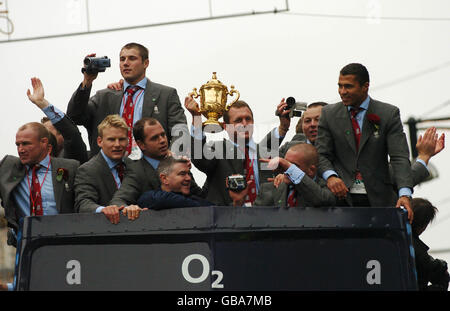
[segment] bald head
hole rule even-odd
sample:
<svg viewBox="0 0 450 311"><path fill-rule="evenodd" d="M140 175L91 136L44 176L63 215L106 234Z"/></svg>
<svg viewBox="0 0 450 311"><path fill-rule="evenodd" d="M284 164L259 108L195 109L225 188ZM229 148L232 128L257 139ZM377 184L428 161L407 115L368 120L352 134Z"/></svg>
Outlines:
<svg viewBox="0 0 450 311"><path fill-rule="evenodd" d="M301 143L291 146L286 153L285 158L288 161L294 164L307 174L310 178L314 178L316 174L318 162L318 153L316 149L313 145L305 143Z"/></svg>
<svg viewBox="0 0 450 311"><path fill-rule="evenodd" d="M44 159L50 151L49 146L49 133L45 126L39 123L35 122L31 122L24 125L19 128L16 134L16 145L18 154L21 162L25 165L33 165L38 163Z"/></svg>

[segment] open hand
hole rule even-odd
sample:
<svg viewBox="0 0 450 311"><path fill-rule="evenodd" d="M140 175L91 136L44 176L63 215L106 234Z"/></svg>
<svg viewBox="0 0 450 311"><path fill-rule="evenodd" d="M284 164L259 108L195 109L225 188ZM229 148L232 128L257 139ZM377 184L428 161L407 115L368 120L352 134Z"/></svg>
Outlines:
<svg viewBox="0 0 450 311"><path fill-rule="evenodd" d="M49 105L48 101L44 98L45 94L44 92L44 88L40 79L35 77L34 76L31 80L32 85L33 89L33 93L32 94L28 88L27 93L27 95L30 101L32 102L41 109L45 108Z"/></svg>

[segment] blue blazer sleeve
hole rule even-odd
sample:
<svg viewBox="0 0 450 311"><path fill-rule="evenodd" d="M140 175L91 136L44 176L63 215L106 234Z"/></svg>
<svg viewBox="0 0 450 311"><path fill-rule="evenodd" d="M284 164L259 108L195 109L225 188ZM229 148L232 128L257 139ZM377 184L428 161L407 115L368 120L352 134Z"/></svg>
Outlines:
<svg viewBox="0 0 450 311"><path fill-rule="evenodd" d="M200 206L199 202L184 196L176 193L159 190L152 190L146 192L141 195L137 202L141 208L145 208L157 210L173 208L193 207Z"/></svg>

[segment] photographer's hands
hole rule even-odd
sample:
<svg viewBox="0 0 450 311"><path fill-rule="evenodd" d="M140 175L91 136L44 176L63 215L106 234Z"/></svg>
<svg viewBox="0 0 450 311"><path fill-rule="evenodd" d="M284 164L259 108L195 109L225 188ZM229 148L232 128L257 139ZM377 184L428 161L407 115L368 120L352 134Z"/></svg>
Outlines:
<svg viewBox="0 0 450 311"><path fill-rule="evenodd" d="M280 102L277 107L276 115L278 115L280 120L280 124L278 128L280 137L284 137L288 131L290 126L291 119L289 116L290 110L284 110L287 106L287 104L284 97Z"/></svg>
<svg viewBox="0 0 450 311"><path fill-rule="evenodd" d="M99 73L94 74L90 74L86 72L83 72L84 78L83 82L82 83L82 88L90 88L92 85L93 81L97 78L98 74ZM95 57L96 55L96 53L91 53L93 54L89 54L85 57ZM84 67L86 67L85 64Z"/></svg>
<svg viewBox="0 0 450 311"><path fill-rule="evenodd" d="M229 195L233 202L233 206L243 206L245 202L245 198L248 193L248 189L249 189L248 185L254 182L253 180L249 180L248 182L247 180L247 187L244 189L240 191L236 191L228 190ZM225 180L226 186L227 190L228 188L228 179Z"/></svg>

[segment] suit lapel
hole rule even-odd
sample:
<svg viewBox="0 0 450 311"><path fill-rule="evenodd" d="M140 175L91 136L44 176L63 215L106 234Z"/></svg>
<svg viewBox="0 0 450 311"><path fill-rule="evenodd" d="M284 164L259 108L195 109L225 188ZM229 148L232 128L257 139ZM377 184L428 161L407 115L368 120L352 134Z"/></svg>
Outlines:
<svg viewBox="0 0 450 311"><path fill-rule="evenodd" d="M118 91L113 94L113 100L111 105L109 105L110 109L109 114L120 114L120 109L122 102L124 91Z"/></svg>
<svg viewBox="0 0 450 311"><path fill-rule="evenodd" d="M344 132L344 135L347 142L348 143L355 154L357 153L356 149L356 145L354 133L351 121L347 107L343 104L342 103L338 103L339 107L337 111L336 116L333 118L336 120L337 126L337 131L342 132Z"/></svg>
<svg viewBox="0 0 450 311"><path fill-rule="evenodd" d="M157 104L159 97L160 93L160 89L155 85L155 83L150 82L150 79L147 79L146 90L145 88L144 97L144 101L142 111L142 117L151 117L155 111L155 105Z"/></svg>
<svg viewBox="0 0 450 311"><path fill-rule="evenodd" d="M374 104L372 100L370 100L369 105L364 118L363 124L362 133L360 141L359 151L361 151L363 147L369 138L373 133L374 130L372 125L368 119L368 115L374 113L373 111L374 107Z"/></svg>
<svg viewBox="0 0 450 311"><path fill-rule="evenodd" d="M256 145L257 149L257 157L256 161L258 168L258 177L259 183L266 182L268 181L266 180L262 180L262 173L263 169L266 170L267 170L267 164L269 163L262 162L258 160L261 158L260 150L259 145L260 144Z"/></svg>
<svg viewBox="0 0 450 311"><path fill-rule="evenodd" d="M117 186L115 181L110 169L107 163L100 152L96 155L96 159L95 161L99 164L94 166L99 168L98 169L98 176L104 176L106 180L105 181L105 186L106 186L109 193L113 193L117 190Z"/></svg>
<svg viewBox="0 0 450 311"><path fill-rule="evenodd" d="M58 166L59 162L57 158L51 158L51 167L52 179L54 194L56 206L56 208L60 214L62 209L62 205L61 203L64 186L64 185L67 181L66 182L63 178L60 182L56 179Z"/></svg>
<svg viewBox="0 0 450 311"><path fill-rule="evenodd" d="M21 181L25 178L26 172L25 166L21 164L22 163L18 160L13 167L11 173L11 178L9 183L5 186L7 189L7 198L5 198L5 202L8 202L8 203L4 205L11 206L11 202L9 202L12 198L11 194L12 194L13 191Z"/></svg>
<svg viewBox="0 0 450 311"><path fill-rule="evenodd" d="M224 139L224 144L223 142L224 150L224 155L225 159L229 162L232 168L233 172L239 173L242 174L244 170L244 162L245 156L239 149L235 147L235 145L226 139ZM230 155L232 155L232 159L227 159L225 158Z"/></svg>
<svg viewBox="0 0 450 311"><path fill-rule="evenodd" d="M274 186L274 195L273 193L274 200L274 204L277 206L287 206L287 197L288 193L287 192L288 188L287 184L285 184L284 182L280 184L278 188L275 188Z"/></svg>
<svg viewBox="0 0 450 311"><path fill-rule="evenodd" d="M144 171L144 173L146 177L150 182L150 183L154 189L158 189L160 187L159 178L159 177L156 171L152 166L145 158L141 158L142 163Z"/></svg>

